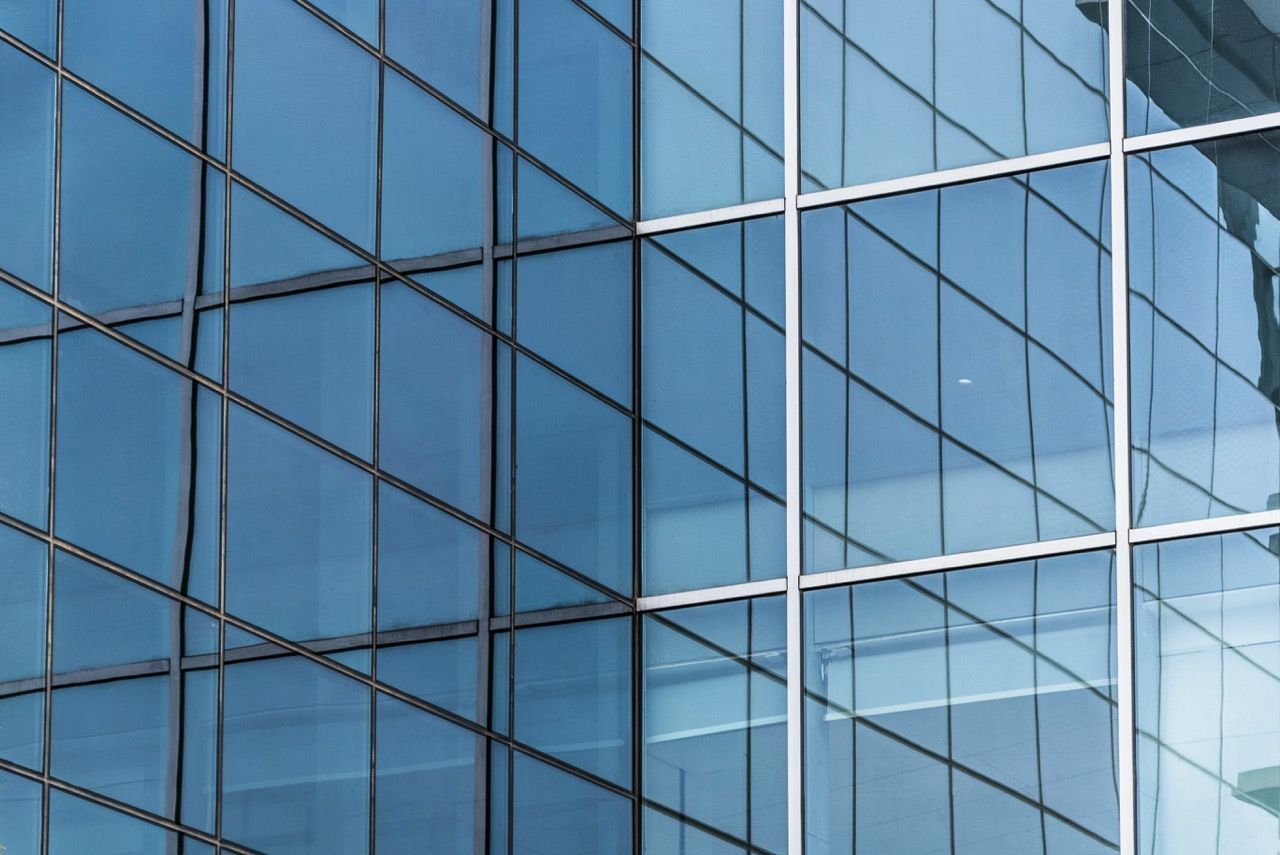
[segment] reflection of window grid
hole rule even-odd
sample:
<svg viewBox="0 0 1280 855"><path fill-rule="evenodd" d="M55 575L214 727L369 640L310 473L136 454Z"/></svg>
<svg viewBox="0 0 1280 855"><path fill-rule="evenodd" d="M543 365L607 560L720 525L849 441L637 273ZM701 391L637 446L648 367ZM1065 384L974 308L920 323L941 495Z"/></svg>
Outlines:
<svg viewBox="0 0 1280 855"><path fill-rule="evenodd" d="M195 316L207 306L201 304L199 296L194 299L185 299L163 307L146 307L134 310L125 310L138 312L137 318L150 317L167 317L182 318L184 322L184 329L189 329ZM97 318L99 319L85 318L72 311L59 320L59 329L63 330L85 326L91 326L105 334L111 334L110 327L122 320L115 317ZM473 256L469 251L465 258L459 257L442 264L442 269L459 262L492 264L492 259L500 256L499 251L490 239L490 248L487 252L483 250L476 250ZM39 329L20 330L8 332L8 342L29 341L47 338L56 341L57 332L46 332ZM475 631L474 627L451 626L443 629L431 628L425 628L421 631L424 639L430 637L437 637L441 638L463 636ZM565 611L553 617L548 615L532 616L520 616L515 619L517 624L522 620L529 620L534 623L542 620L559 619L589 616L583 611ZM401 279L399 265L395 262L385 262L378 266L377 274L388 279ZM110 571L133 581L145 587L156 589L152 583L130 572L127 568L115 567L109 567ZM6 517L4 521L11 524L15 527L52 544L57 541L36 529L23 525L16 520ZM344 645L351 644L369 643L366 635L350 640L340 640L334 646L326 648L333 651L347 649ZM43 684L45 692L51 691L52 686L45 680L37 680L37 682L26 686L27 691L40 691ZM280 644L276 649L283 650L289 650L296 655L309 655L295 645L287 644ZM583 196L580 190L574 188L558 176L553 175L554 179L560 182L571 192L579 196ZM609 604L609 608L624 612L631 607L627 603L619 601L613 604ZM66 783L50 780L45 776L44 781L47 785L59 790L65 789ZM629 231L626 226L619 225L616 232L610 232L610 237L621 237L626 235ZM204 610L212 614L217 614L207 606L202 606L191 601L186 605L197 610ZM189 372L180 372L194 382L209 386L209 381L193 377ZM22 287L25 292L49 302L48 297L39 294L33 289L29 287ZM239 298L236 294L227 294L222 305L228 305ZM59 68L66 78L74 82L80 82L73 73ZM154 124L142 117L138 116L126 108L126 111L155 130ZM501 619L495 619L490 622L490 628L500 628L504 625ZM415 84L429 91L433 91L430 85L422 81L414 80ZM578 0L574 0L583 10L595 15L594 11L590 10ZM116 341L127 344L120 335L111 335ZM21 691L21 687L15 685L7 688L14 692ZM298 429L286 424L280 425L297 433ZM190 353L190 343L182 347L183 352ZM170 669L174 668L173 661L168 661L164 667ZM218 306L218 301L207 302L210 308ZM30 777L31 773L24 770L13 770ZM47 731L48 723L46 722L45 745L49 744ZM263 414L280 424L278 417ZM431 266L429 262L422 265L424 270ZM421 708L430 709L428 705L416 704ZM569 377L564 377L571 382L581 382ZM1216 360L1221 361L1217 354L1210 354ZM306 437L314 442L318 441L313 437ZM60 544L71 548L75 548L70 544ZM181 364L169 367L181 368ZM70 678L73 682L82 678ZM228 851L234 851L234 847L228 847ZM226 625L231 626L233 621L228 621ZM413 699L409 699L409 703L416 703ZM243 298L247 298L251 295L246 293ZM222 387L213 386L216 391ZM393 640L407 640L397 637ZM420 496L420 498L428 499L430 497ZM0 767L9 768L1 763ZM169 365L169 363L158 360L164 364ZM225 360L226 347L223 351ZM323 440L318 443L324 446ZM170 138L174 143L178 140ZM522 244L521 251L526 248ZM6 35L5 40L11 41ZM229 167L226 172L231 173ZM53 305L60 305L56 301ZM432 635L436 631L439 635ZM621 795L630 795L625 792ZM503 140L504 145L508 141ZM1 337L0 341L6 341ZM482 637L486 633L480 633ZM370 271L374 270L371 265ZM583 243L593 240L589 239ZM158 667L153 665L149 667Z"/></svg>

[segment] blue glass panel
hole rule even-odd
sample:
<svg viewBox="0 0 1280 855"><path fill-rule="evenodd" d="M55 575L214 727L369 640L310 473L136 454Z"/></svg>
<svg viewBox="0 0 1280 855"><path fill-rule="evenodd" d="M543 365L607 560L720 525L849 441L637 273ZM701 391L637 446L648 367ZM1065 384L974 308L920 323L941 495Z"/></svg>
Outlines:
<svg viewBox="0 0 1280 855"><path fill-rule="evenodd" d="M47 527L49 496L50 410L52 311L45 305L0 281L0 399L10 404L0 408L0 496L0 511L39 528Z"/></svg>
<svg viewBox="0 0 1280 855"><path fill-rule="evenodd" d="M216 603L219 553L221 399L179 375L87 329L62 332L59 337L59 412L57 438L57 534L106 558L183 591Z"/></svg>
<svg viewBox="0 0 1280 855"><path fill-rule="evenodd" d="M367 632L370 627L373 486L369 474L237 406L231 406L228 431L226 569L228 611L293 640L307 640Z"/></svg>
<svg viewBox="0 0 1280 855"><path fill-rule="evenodd" d="M611 588L625 594L631 591L632 514L631 427L629 418L528 359L521 356L517 363L516 450L516 505L517 535L522 541Z"/></svg>
<svg viewBox="0 0 1280 855"><path fill-rule="evenodd" d="M1280 136L1275 133L1232 138L1204 146L1184 146L1130 158L1130 329L1132 364L1134 523L1149 525L1277 508L1280 498L1280 425L1275 414L1280 395L1280 362L1276 355L1280 332L1274 307L1280 256L1273 234L1280 223L1280 196L1274 176L1280 158L1274 150Z"/></svg>
<svg viewBox="0 0 1280 855"><path fill-rule="evenodd" d="M516 267L516 327L519 340L560 367L618 401L630 405L631 397L632 283L630 242L619 242L519 257Z"/></svg>
<svg viewBox="0 0 1280 855"><path fill-rule="evenodd" d="M0 99L5 105L6 120L0 128L0 191L6 200L0 215L0 268L49 292L51 285L55 78L51 72L7 45L0 45ZM7 26L15 8L38 8L39 3L8 4L0 13L0 26Z"/></svg>
<svg viewBox="0 0 1280 855"><path fill-rule="evenodd" d="M201 0L191 3L174 3L169 0L144 0L122 4L106 4L90 0L67 0L63 10L63 54L67 67L182 137L220 158L225 146L227 1L223 0Z"/></svg>
<svg viewBox="0 0 1280 855"><path fill-rule="evenodd" d="M376 846L380 853L425 852L464 855L475 851L476 763L481 737L387 696L377 696L377 775Z"/></svg>
<svg viewBox="0 0 1280 855"><path fill-rule="evenodd" d="M0 840L11 855L36 855L40 852L42 791L41 784L6 772L0 772L0 828L4 829L0 834Z"/></svg>
<svg viewBox="0 0 1280 855"><path fill-rule="evenodd" d="M585 0L586 4L592 8L626 35L631 36L632 4L629 0Z"/></svg>
<svg viewBox="0 0 1280 855"><path fill-rule="evenodd" d="M518 4L520 35L518 56L519 142L529 152L616 212L628 217L632 210L632 53L629 46L571 0L547 0L534 6Z"/></svg>
<svg viewBox="0 0 1280 855"><path fill-rule="evenodd" d="M1133 553L1136 693L1138 831L1140 851L1260 853L1280 830L1280 820L1273 809L1277 793L1275 771L1280 764L1280 724L1273 713L1280 701L1280 686L1275 677L1280 660L1280 565L1276 552L1280 533L1271 528L1140 546Z"/></svg>
<svg viewBox="0 0 1280 855"><path fill-rule="evenodd" d="M286 0L263 0L236 10L233 158L239 170L365 248L374 247L378 61L297 4Z"/></svg>
<svg viewBox="0 0 1280 855"><path fill-rule="evenodd" d="M495 354L491 336L404 284L390 282L383 284L381 309L380 462L386 470L473 516L484 519L489 517L494 408L499 406L492 391Z"/></svg>
<svg viewBox="0 0 1280 855"><path fill-rule="evenodd" d="M471 112L481 116L488 96L482 89L482 57L488 56L490 35L485 26L488 22L485 0L386 0L386 46L388 53L416 75Z"/></svg>
<svg viewBox="0 0 1280 855"><path fill-rule="evenodd" d="M745 855L749 850L745 846L734 843L728 839L711 834L697 826L691 825L667 814L646 806L643 819L643 851L648 855L677 852L683 855Z"/></svg>
<svg viewBox="0 0 1280 855"><path fill-rule="evenodd" d="M1280 111L1280 73L1275 62L1275 44L1280 35L1280 20L1271 4L1246 1L1181 3L1170 0L1143 0L1125 6L1128 131L1132 136Z"/></svg>
<svg viewBox="0 0 1280 855"><path fill-rule="evenodd" d="M854 4L815 2L801 4L801 91L802 179L806 187L837 187L1100 142L1107 139L1106 65L1107 39L1104 3L1001 3L984 0L955 0L937 5L929 0L875 0Z"/></svg>
<svg viewBox="0 0 1280 855"><path fill-rule="evenodd" d="M230 664L225 672L223 776L222 780L223 832L227 838L258 850L286 855L306 855L327 850L354 853L368 852L369 820L370 689L324 667L294 657Z"/></svg>
<svg viewBox="0 0 1280 855"><path fill-rule="evenodd" d="M644 0L642 39L645 56L641 76L642 217L652 218L782 196L782 76L775 70L782 66L782 3L778 0L689 4L673 0Z"/></svg>
<svg viewBox="0 0 1280 855"><path fill-rule="evenodd" d="M57 0L25 0L25 2L7 4L0 9L0 27L50 57L55 57L57 48Z"/></svg>
<svg viewBox="0 0 1280 855"><path fill-rule="evenodd" d="M378 676L379 680L438 706L473 720L478 718L476 706L478 670L476 637L472 636L440 639L378 648Z"/></svg>
<svg viewBox="0 0 1280 855"><path fill-rule="evenodd" d="M42 543L11 528L0 526L0 612L5 615L5 644L0 646L0 683L6 686L0 694L0 758L38 769L42 764L43 726L44 624L46 604L47 547Z"/></svg>
<svg viewBox="0 0 1280 855"><path fill-rule="evenodd" d="M357 35L375 46L379 44L379 0L314 0L314 6L331 16L341 24L351 29Z"/></svg>
<svg viewBox="0 0 1280 855"><path fill-rule="evenodd" d="M481 246L484 209L483 173L485 156L491 147L482 130L397 73L388 72L385 80L383 142L382 236L381 253L398 268L413 273L416 259Z"/></svg>
<svg viewBox="0 0 1280 855"><path fill-rule="evenodd" d="M578 605L609 602L610 598L604 593L561 571L521 550L516 550L515 567L515 593L516 613ZM503 614L510 609L499 610L498 605L506 603L509 593L503 586L495 572L493 597L495 604L495 614Z"/></svg>
<svg viewBox="0 0 1280 855"><path fill-rule="evenodd" d="M510 819L511 851L520 855L555 852L565 855L623 855L632 851L632 805L626 798L517 752L514 761L511 778L513 782L513 815Z"/></svg>
<svg viewBox="0 0 1280 855"><path fill-rule="evenodd" d="M749 842L771 851L786 850L785 784L786 728L785 672L776 669L785 664L785 603L780 597L657 612L645 617L644 737L645 741L644 797L716 829L735 840Z"/></svg>
<svg viewBox="0 0 1280 855"><path fill-rule="evenodd" d="M523 239L589 231L617 226L617 221L603 210L523 157L515 158L514 169L518 178L518 210L515 218L519 223L512 223L508 198L514 192L516 181L511 177L512 158L501 148L498 157L498 240L505 243L511 240L512 225L518 225L518 237Z"/></svg>
<svg viewBox="0 0 1280 855"><path fill-rule="evenodd" d="M215 768L217 681L214 671L192 672L184 676L168 674L170 660L190 651L181 634L183 626L198 626L205 637L215 633L217 619L184 609L175 602L61 552L55 566L53 665L55 677L51 731L51 770L54 775L126 803L211 831L214 823L213 797Z"/></svg>
<svg viewBox="0 0 1280 855"><path fill-rule="evenodd" d="M50 794L48 855L80 855L86 851L105 855L169 855L175 851L186 855L215 855L212 846L58 790L52 790Z"/></svg>
<svg viewBox="0 0 1280 855"><path fill-rule="evenodd" d="M810 847L819 852L868 851L1048 851L1051 820L1065 827L1054 834L1092 849L1117 847L1118 817L1115 783L1114 557L1105 551L830 589L805 595L806 710L806 829Z"/></svg>
<svg viewBox="0 0 1280 855"><path fill-rule="evenodd" d="M172 328L170 334L149 340L171 342L164 354L186 364L191 361L195 344L190 332L183 331L183 316L222 291L222 211L225 188L223 178L198 160L70 83L64 85L62 135L60 234L60 297L112 325L147 319ZM157 335L153 328L143 335Z"/></svg>

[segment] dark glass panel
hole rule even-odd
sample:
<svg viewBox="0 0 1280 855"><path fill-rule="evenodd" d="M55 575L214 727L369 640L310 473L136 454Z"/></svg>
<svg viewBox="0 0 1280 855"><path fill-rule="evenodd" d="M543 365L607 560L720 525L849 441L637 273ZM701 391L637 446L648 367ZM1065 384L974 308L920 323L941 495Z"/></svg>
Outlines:
<svg viewBox="0 0 1280 855"><path fill-rule="evenodd" d="M569 855L623 855L632 851L632 806L629 799L516 751L509 770L507 749L495 746L491 754L490 790L491 794L490 852L524 855L553 852ZM507 812L508 795L511 802L512 815Z"/></svg>
<svg viewBox="0 0 1280 855"><path fill-rule="evenodd" d="M54 683L51 734L51 774L158 815L165 816L208 831L213 831L217 690L216 672L209 670L179 674L174 671L183 654L212 652L190 646L183 631L199 626L195 637L216 638L216 618L189 610L130 581L60 552L55 565L53 648Z"/></svg>
<svg viewBox="0 0 1280 855"><path fill-rule="evenodd" d="M222 159L226 138L227 0L200 0L179 4L168 0L141 0L120 4L101 3L96 0L66 0L63 10L63 54L68 68L215 157Z"/></svg>
<svg viewBox="0 0 1280 855"><path fill-rule="evenodd" d="M838 187L1101 142L1107 139L1106 63L1107 55L1106 6L1097 2L1008 3L1001 0L877 0L847 4L806 0L800 8L802 180L804 187Z"/></svg>
<svg viewBox="0 0 1280 855"><path fill-rule="evenodd" d="M469 719L478 720L477 701L478 660L476 635L413 642L378 648L378 677L380 681Z"/></svg>
<svg viewBox="0 0 1280 855"><path fill-rule="evenodd" d="M221 404L219 396L87 328L61 332L59 339L56 524L59 535L114 562L211 603L218 600Z"/></svg>
<svg viewBox="0 0 1280 855"><path fill-rule="evenodd" d="M377 769L376 850L383 855L408 855L419 852L464 855L475 852L476 764L482 748L482 737L385 695L377 696Z"/></svg>
<svg viewBox="0 0 1280 855"><path fill-rule="evenodd" d="M1047 851L1068 839L1076 852L1116 849L1118 833L1115 751L1114 557L1105 551L822 590L805 596L807 841L812 852L863 851L926 852Z"/></svg>
<svg viewBox="0 0 1280 855"><path fill-rule="evenodd" d="M0 45L0 101L4 104L5 120L0 127L0 192L6 201L0 211L0 268L46 291L51 291L53 209L55 76L52 72L8 45ZM26 8L38 9L39 3L8 4L0 10L0 26L8 25L8 18Z"/></svg>
<svg viewBox="0 0 1280 855"><path fill-rule="evenodd" d="M0 281L0 399L6 402L0 413L0 511L39 528L47 528L49 497L50 418L51 398L50 392L52 313L48 306Z"/></svg>
<svg viewBox="0 0 1280 855"><path fill-rule="evenodd" d="M381 313L380 436L380 463L386 470L475 517L486 519L490 516L493 443L493 425L495 417L494 370L495 351L492 338L479 328L402 283L388 282L383 284Z"/></svg>
<svg viewBox="0 0 1280 855"><path fill-rule="evenodd" d="M1280 111L1280 69L1276 62L1276 44L1280 37L1280 12L1268 0L1130 0L1125 6L1128 133L1132 135L1158 132Z"/></svg>
<svg viewBox="0 0 1280 855"><path fill-rule="evenodd" d="M288 0L259 0L236 10L233 162L240 171L366 249L374 248L378 80L378 61L301 6Z"/></svg>
<svg viewBox="0 0 1280 855"><path fill-rule="evenodd" d="M186 855L214 855L214 848L210 845L58 790L52 790L50 795L48 855L80 855L89 851L101 855L171 855L177 851Z"/></svg>
<svg viewBox="0 0 1280 855"><path fill-rule="evenodd" d="M522 541L622 594L632 591L631 565L632 529L631 419L523 356L517 361L516 454L516 505L517 535Z"/></svg>
<svg viewBox="0 0 1280 855"><path fill-rule="evenodd" d="M234 404L229 414L226 537L227 610L292 640L311 640L369 632L371 612L372 513L373 487L369 474Z"/></svg>
<svg viewBox="0 0 1280 855"><path fill-rule="evenodd" d="M222 828L226 838L261 851L287 855L311 855L318 852L368 853L369 833L370 689L332 670L293 656L226 665L223 723Z"/></svg>

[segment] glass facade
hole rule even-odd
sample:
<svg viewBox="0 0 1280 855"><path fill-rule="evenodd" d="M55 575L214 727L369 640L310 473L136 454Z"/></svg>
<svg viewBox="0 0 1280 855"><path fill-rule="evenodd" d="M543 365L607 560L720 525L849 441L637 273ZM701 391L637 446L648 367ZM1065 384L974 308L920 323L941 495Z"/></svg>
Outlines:
<svg viewBox="0 0 1280 855"><path fill-rule="evenodd" d="M0 845L3 855L408 855L665 855L1211 853L1274 855L1280 832L1280 17L1272 0L554 0L24 0L0 3Z"/></svg>

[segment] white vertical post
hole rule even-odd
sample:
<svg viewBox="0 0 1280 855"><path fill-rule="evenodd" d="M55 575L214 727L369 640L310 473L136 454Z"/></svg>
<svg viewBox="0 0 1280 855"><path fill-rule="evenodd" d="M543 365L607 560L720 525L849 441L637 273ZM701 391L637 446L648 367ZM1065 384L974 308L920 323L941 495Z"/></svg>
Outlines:
<svg viewBox="0 0 1280 855"><path fill-rule="evenodd" d="M1120 855L1136 854L1135 788L1134 671L1131 549L1131 516L1129 342L1127 176L1124 148L1126 113L1126 88L1124 15L1127 0L1111 0L1108 4L1109 90L1111 206L1114 432L1114 465L1115 487L1117 655L1118 754L1117 759Z"/></svg>
<svg viewBox="0 0 1280 855"><path fill-rule="evenodd" d="M800 258L798 197L800 176L799 151L799 0L783 0L783 56L785 283L786 417L786 538L787 690L787 759L788 853L802 855L804 843L803 822L803 636L800 581L802 550L801 523L801 399Z"/></svg>

